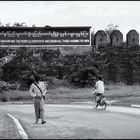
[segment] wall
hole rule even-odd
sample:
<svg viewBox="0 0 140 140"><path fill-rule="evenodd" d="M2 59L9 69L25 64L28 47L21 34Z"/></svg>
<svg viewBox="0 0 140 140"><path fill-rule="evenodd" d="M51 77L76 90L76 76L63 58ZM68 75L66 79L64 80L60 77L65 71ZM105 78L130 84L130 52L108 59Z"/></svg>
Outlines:
<svg viewBox="0 0 140 140"><path fill-rule="evenodd" d="M125 45L130 47L133 46L139 45L139 33L135 30L131 30L127 33L126 38L126 42L123 41L123 35L119 30L115 30L111 33L110 38L110 43L107 39L107 34L102 30L100 30L96 32L93 38L94 40L94 47L96 47L98 49L99 46L105 46L109 45L114 46L118 46L122 44L126 44Z"/></svg>

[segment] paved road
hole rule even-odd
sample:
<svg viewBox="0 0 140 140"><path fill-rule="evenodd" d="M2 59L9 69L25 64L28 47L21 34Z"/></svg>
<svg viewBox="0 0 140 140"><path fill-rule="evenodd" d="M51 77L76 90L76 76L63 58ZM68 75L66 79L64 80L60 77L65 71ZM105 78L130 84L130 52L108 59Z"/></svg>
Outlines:
<svg viewBox="0 0 140 140"><path fill-rule="evenodd" d="M34 113L34 109L32 104L28 105L1 105L0 108L0 117L6 113L9 113L18 119L19 119L23 126L29 137L29 138L38 139L74 139L101 139L99 138L106 139L121 139L119 138L126 139L139 139L140 137L140 131L139 133L140 127L140 109L132 109L125 107L122 108L118 107L113 107L109 106L106 110L97 109L99 110L93 109L93 107L89 104L79 104L81 105L76 104L70 105L72 104L66 105L59 105L53 104L55 105L46 104L45 108L46 114L47 123L42 125L39 121L39 124L34 124L35 118Z"/></svg>

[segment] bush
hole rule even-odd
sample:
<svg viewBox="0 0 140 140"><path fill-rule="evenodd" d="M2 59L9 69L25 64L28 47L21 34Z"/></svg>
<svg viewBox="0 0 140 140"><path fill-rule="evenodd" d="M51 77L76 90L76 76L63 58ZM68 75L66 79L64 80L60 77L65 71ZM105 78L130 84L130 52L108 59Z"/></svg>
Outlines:
<svg viewBox="0 0 140 140"><path fill-rule="evenodd" d="M76 86L83 87L88 86L88 87L96 85L95 84L95 78L98 74L95 67L86 67L88 68L83 68L78 71L79 72L73 72L75 73L71 74L70 78L70 82L74 84Z"/></svg>
<svg viewBox="0 0 140 140"><path fill-rule="evenodd" d="M57 78L51 77L47 77L46 79L46 83L50 89L51 88L64 87L69 87L70 86L68 81L66 80L61 80Z"/></svg>
<svg viewBox="0 0 140 140"><path fill-rule="evenodd" d="M8 82L0 81L0 92L2 93L4 91L8 91L10 87L10 84L6 83Z"/></svg>
<svg viewBox="0 0 140 140"><path fill-rule="evenodd" d="M3 92L0 94L0 101L5 102L6 102L10 101L9 96L7 93Z"/></svg>
<svg viewBox="0 0 140 140"><path fill-rule="evenodd" d="M27 91L13 90L9 92L9 97L11 101L20 101L27 100L31 100L32 98L28 91Z"/></svg>
<svg viewBox="0 0 140 140"><path fill-rule="evenodd" d="M83 87L88 86L92 86L94 83L94 77L100 70L100 66L96 67L95 64L96 64L94 55L90 54L86 55L70 55L63 56L60 51L61 50L35 50L37 51L33 54L40 54L39 57L34 56L28 57L28 54L29 50L25 49L19 49L17 52L17 57L13 59L8 63L3 66L3 74L2 79L5 81L17 82L21 85L19 89L22 90L27 90L31 84L32 82L31 78L34 74L34 71L40 75L42 81L46 81L47 77L54 77L53 81L49 81L50 85L58 85L57 82L62 84L58 84L60 85L64 84L65 86L71 84L71 85ZM59 82L62 80L64 82Z"/></svg>
<svg viewBox="0 0 140 140"><path fill-rule="evenodd" d="M0 92L12 90L18 89L17 88L18 85L17 84L9 83L4 81L0 81Z"/></svg>

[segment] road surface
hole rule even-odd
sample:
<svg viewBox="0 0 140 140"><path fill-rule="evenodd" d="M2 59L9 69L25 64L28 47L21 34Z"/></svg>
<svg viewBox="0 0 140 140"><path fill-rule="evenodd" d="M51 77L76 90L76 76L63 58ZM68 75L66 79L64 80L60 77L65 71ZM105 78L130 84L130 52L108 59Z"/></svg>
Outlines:
<svg viewBox="0 0 140 140"><path fill-rule="evenodd" d="M34 108L32 104L26 104L22 105L0 105L0 115L1 119L5 114L9 113L18 119L21 123L29 138L32 139L139 139L140 137L140 109L133 109L125 107L116 107L108 106L107 110L95 109L93 108L92 104L69 104L65 105L51 104L46 104L45 107L45 114L47 122L46 124L41 124L41 119L38 124L35 124ZM13 138L10 135L9 136L9 138ZM1 134L3 132L1 131L0 131Z"/></svg>

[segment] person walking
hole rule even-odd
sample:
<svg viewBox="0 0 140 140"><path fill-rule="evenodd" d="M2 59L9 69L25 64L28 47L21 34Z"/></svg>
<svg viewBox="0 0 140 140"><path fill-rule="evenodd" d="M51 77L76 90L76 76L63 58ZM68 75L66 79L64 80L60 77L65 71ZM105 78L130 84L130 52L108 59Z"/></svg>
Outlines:
<svg viewBox="0 0 140 140"><path fill-rule="evenodd" d="M95 95L94 94L95 98L95 99L97 102L96 109L100 103L102 97L104 93L104 83L102 79L102 76L99 76L95 85L95 87L94 91Z"/></svg>
<svg viewBox="0 0 140 140"><path fill-rule="evenodd" d="M34 123L38 123L38 119L41 118L42 122L42 124L46 123L45 119L44 118L44 98L47 91L46 87L43 81L42 83L40 80L40 77L39 76L35 76L35 82L31 84L29 91L31 96L33 97L33 99L35 111L36 122Z"/></svg>

